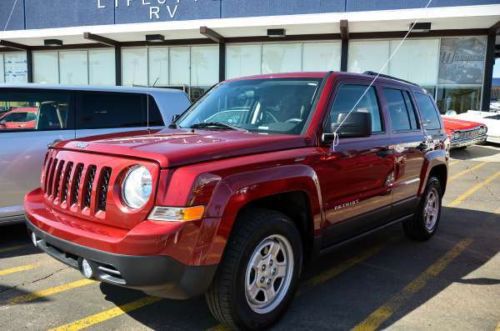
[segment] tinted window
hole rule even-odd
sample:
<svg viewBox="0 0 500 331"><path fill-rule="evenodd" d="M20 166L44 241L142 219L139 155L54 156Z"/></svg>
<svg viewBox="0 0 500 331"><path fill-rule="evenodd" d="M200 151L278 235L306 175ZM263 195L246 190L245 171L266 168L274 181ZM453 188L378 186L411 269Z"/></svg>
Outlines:
<svg viewBox="0 0 500 331"><path fill-rule="evenodd" d="M330 113L330 128L326 127L326 131L331 131L332 126L335 126L341 122L345 115L349 113L354 107L354 112L363 112L371 114L372 124L372 133L382 132L383 130L375 89L372 87L366 92L367 86L359 85L341 85L338 91Z"/></svg>
<svg viewBox="0 0 500 331"><path fill-rule="evenodd" d="M69 92L30 90L26 89L20 90L2 89L0 92L0 108L2 111L0 114L0 132L4 131L23 130L37 130L41 131L69 129L73 127L73 119L70 104L71 97Z"/></svg>
<svg viewBox="0 0 500 331"><path fill-rule="evenodd" d="M112 93L96 92L86 92L81 94L79 103L78 124L78 129L111 128L142 127L147 126L147 107L146 96L141 94ZM149 114L150 126L159 125L163 125L161 115L156 104L152 98L149 98Z"/></svg>
<svg viewBox="0 0 500 331"><path fill-rule="evenodd" d="M409 115L412 129L419 129L420 127L418 123L417 116L416 118L415 108L411 99L410 93L406 91L403 92L405 102Z"/></svg>
<svg viewBox="0 0 500 331"><path fill-rule="evenodd" d="M430 96L419 93L415 93L416 102L420 111L421 116L423 125L425 129L440 129L441 127L440 120L438 112L435 107L433 100Z"/></svg>
<svg viewBox="0 0 500 331"><path fill-rule="evenodd" d="M406 131L418 128L416 122L416 120L412 104L408 97L407 92L396 89L384 88L383 90L384 96L386 100L390 118L392 129L394 131Z"/></svg>

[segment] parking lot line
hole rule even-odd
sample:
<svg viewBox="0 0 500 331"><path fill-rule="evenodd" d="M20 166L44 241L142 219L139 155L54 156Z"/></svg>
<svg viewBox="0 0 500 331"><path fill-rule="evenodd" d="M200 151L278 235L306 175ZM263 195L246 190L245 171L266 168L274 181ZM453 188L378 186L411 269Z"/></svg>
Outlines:
<svg viewBox="0 0 500 331"><path fill-rule="evenodd" d="M449 162L448 166L451 166L458 163L459 161L460 160L455 160L451 162Z"/></svg>
<svg viewBox="0 0 500 331"><path fill-rule="evenodd" d="M374 311L364 320L362 322L355 326L353 330L358 331L376 330L384 322L392 316L395 311L396 311L415 294L425 287L430 280L436 277L456 258L474 241L469 238L460 241L445 254L412 281L404 287L402 291L396 294Z"/></svg>
<svg viewBox="0 0 500 331"><path fill-rule="evenodd" d="M7 269L0 270L0 276L3 276L15 273L32 269L33 269L38 265L32 264L28 264L30 265L25 265Z"/></svg>
<svg viewBox="0 0 500 331"><path fill-rule="evenodd" d="M448 207L454 207L460 204L477 191L483 187L487 185L500 176L500 171L497 172L483 181L473 186L458 197L449 204Z"/></svg>
<svg viewBox="0 0 500 331"><path fill-rule="evenodd" d="M476 170L482 167L488 163L486 162L482 162L472 167L462 171L454 175L449 177L448 182L449 183L454 180L468 173Z"/></svg>
<svg viewBox="0 0 500 331"><path fill-rule="evenodd" d="M87 279L83 279L68 283L53 287L23 295L12 298L7 301L7 304L11 305L30 302L38 299L48 297L62 292L96 283L95 281Z"/></svg>
<svg viewBox="0 0 500 331"><path fill-rule="evenodd" d="M114 318L157 302L163 300L163 298L148 296L129 303L95 314L50 330L48 331L70 331L81 330L91 326Z"/></svg>
<svg viewBox="0 0 500 331"><path fill-rule="evenodd" d="M18 245L4 248L0 249L0 254L3 253L13 251L19 249L21 249L32 245L29 244L21 244L23 245Z"/></svg>
<svg viewBox="0 0 500 331"><path fill-rule="evenodd" d="M499 322L496 327L495 331L500 331L500 322Z"/></svg>

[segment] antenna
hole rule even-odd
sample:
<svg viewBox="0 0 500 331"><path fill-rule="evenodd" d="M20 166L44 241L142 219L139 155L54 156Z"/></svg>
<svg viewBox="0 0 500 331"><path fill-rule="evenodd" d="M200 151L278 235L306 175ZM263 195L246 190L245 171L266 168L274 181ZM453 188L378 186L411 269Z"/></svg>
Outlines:
<svg viewBox="0 0 500 331"><path fill-rule="evenodd" d="M3 31L5 32L9 24L12 17L14 11L16 7L18 0L15 0L12 7L9 15L4 27Z"/></svg>
<svg viewBox="0 0 500 331"><path fill-rule="evenodd" d="M381 74L392 60L399 50L405 41L413 30L419 19L416 19L410 26L409 31L405 35L396 48L385 62L382 67L378 70L375 76L359 98L352 108L342 120L339 124L335 130L333 134L334 138L332 145L333 152L335 151L335 147L340 144L340 138L338 132L343 125L350 116L373 85L378 78L385 75ZM429 7L433 0L429 0L423 8L426 9Z"/></svg>

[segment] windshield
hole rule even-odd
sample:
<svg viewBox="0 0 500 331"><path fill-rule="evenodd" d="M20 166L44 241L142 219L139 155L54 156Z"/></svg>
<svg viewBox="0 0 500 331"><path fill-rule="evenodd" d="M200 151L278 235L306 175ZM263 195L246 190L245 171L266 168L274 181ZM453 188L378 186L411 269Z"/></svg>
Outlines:
<svg viewBox="0 0 500 331"><path fill-rule="evenodd" d="M182 128L209 128L226 129L230 127L242 129L254 132L265 133L300 134L310 114L313 103L320 84L321 79L308 79L284 78L276 79L242 80L224 83L216 87L195 104L175 123ZM213 125L202 125L207 123Z"/></svg>

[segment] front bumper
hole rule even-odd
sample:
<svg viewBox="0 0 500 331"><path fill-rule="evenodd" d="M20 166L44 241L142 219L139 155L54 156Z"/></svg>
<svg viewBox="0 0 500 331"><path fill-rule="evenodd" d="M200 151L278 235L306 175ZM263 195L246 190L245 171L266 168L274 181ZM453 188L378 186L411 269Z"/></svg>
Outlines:
<svg viewBox="0 0 500 331"><path fill-rule="evenodd" d="M79 245L53 236L41 230L28 220L25 220L30 231L35 234L38 247L53 257L69 266L80 270L82 260L86 259L93 268L93 278L108 283L142 291L148 294L163 297L177 299L185 299L202 294L208 289L216 270L216 265L202 266L192 266L181 263L167 256L138 256L115 254Z"/></svg>
<svg viewBox="0 0 500 331"><path fill-rule="evenodd" d="M450 144L450 148L452 149L456 148L465 147L477 144L484 143L487 139L486 135L482 135L473 139L465 139L455 140L451 140Z"/></svg>

